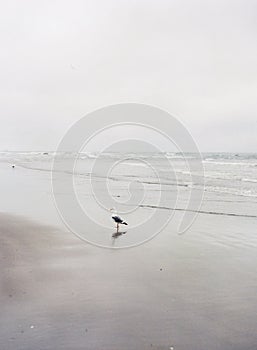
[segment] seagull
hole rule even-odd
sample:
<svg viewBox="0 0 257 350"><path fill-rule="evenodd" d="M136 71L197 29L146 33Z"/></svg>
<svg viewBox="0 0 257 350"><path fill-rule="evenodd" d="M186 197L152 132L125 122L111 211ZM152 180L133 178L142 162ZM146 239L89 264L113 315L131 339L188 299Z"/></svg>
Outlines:
<svg viewBox="0 0 257 350"><path fill-rule="evenodd" d="M124 221L121 217L117 215L115 210L116 209L112 208L109 210L113 213L114 213L116 214L112 215L112 219L114 220L117 225L116 228L117 226L117 233L119 229L119 227L120 224L127 225L128 225L127 222Z"/></svg>

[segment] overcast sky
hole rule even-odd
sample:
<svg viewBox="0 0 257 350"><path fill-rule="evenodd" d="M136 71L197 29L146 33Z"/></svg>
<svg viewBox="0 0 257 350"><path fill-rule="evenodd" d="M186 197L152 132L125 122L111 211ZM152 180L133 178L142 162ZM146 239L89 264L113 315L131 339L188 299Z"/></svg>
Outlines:
<svg viewBox="0 0 257 350"><path fill-rule="evenodd" d="M257 151L257 0L204 0L200 1L184 0L93 0L89 1L41 0L2 0L0 13L1 67L0 88L1 98L0 150L53 150L69 127L88 112L106 105L124 102L138 102L157 106L180 118L195 139L201 151Z"/></svg>

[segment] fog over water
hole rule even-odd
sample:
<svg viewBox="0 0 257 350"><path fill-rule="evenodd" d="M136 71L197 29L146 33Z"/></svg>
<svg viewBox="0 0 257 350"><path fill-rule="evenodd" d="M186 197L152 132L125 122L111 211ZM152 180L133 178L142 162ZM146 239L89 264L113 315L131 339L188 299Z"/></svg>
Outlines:
<svg viewBox="0 0 257 350"><path fill-rule="evenodd" d="M60 139L72 124L89 112L101 107L122 102L134 102L155 105L179 117L192 134L202 151L254 152L257 148L257 140L254 136L257 131L256 106L257 76L256 59L257 53L256 30L256 1L232 0L209 2L203 0L147 1L81 1L25 1L12 0L2 4L0 16L1 29L0 33L1 47L0 67L1 75L0 93L1 103L0 150L55 150Z"/></svg>

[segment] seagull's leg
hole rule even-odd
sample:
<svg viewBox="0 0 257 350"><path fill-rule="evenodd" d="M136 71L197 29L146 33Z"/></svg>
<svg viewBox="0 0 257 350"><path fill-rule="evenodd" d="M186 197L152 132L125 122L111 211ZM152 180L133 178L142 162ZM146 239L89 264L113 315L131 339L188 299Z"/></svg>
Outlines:
<svg viewBox="0 0 257 350"><path fill-rule="evenodd" d="M117 223L117 234L119 230L119 223Z"/></svg>

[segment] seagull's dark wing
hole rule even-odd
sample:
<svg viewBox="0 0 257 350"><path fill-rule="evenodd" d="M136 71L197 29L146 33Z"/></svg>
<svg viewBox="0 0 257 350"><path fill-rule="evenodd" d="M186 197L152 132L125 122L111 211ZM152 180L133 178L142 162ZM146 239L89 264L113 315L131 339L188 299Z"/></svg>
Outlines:
<svg viewBox="0 0 257 350"><path fill-rule="evenodd" d="M115 215L116 216L112 216L112 219L117 223L122 223L123 221L119 216Z"/></svg>

